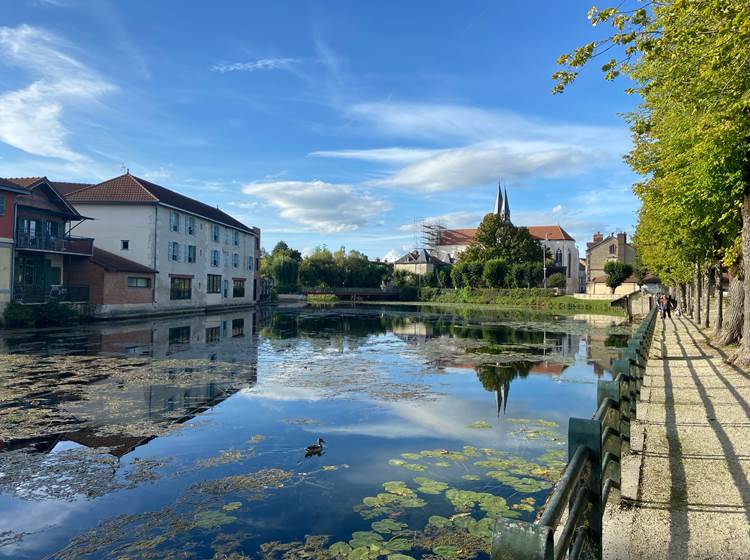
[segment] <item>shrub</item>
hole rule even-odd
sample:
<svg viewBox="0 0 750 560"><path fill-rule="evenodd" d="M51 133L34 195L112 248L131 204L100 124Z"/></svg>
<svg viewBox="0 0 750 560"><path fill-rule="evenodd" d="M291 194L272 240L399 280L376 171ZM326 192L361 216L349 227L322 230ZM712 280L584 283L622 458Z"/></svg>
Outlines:
<svg viewBox="0 0 750 560"><path fill-rule="evenodd" d="M11 302L6 307L3 314L4 323L7 328L31 328L35 326L36 317L31 306L19 304L20 303Z"/></svg>
<svg viewBox="0 0 750 560"><path fill-rule="evenodd" d="M547 284L548 288L559 288L561 289L566 287L567 280L564 274L560 272L556 272L549 276L547 280Z"/></svg>
<svg viewBox="0 0 750 560"><path fill-rule="evenodd" d="M413 301L417 300L419 293L418 287L408 285L400 287L399 298L400 301Z"/></svg>
<svg viewBox="0 0 750 560"><path fill-rule="evenodd" d="M491 259L484 263L482 275L483 282L486 287L493 288L501 288L505 286L507 271L508 273L508 266L505 260L501 259Z"/></svg>

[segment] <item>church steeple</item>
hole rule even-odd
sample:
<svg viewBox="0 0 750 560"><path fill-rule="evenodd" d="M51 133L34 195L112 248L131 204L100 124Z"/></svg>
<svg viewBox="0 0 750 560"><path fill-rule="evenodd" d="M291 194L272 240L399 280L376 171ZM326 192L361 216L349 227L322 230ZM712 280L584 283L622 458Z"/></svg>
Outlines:
<svg viewBox="0 0 750 560"><path fill-rule="evenodd" d="M496 195L496 199L493 211L493 214L499 215L501 211L501 207L503 207L505 203L504 203L501 184L500 182L498 185L498 190Z"/></svg>
<svg viewBox="0 0 750 560"><path fill-rule="evenodd" d="M510 213L508 196L506 187L504 196L502 199L502 207L499 214L503 222L510 223Z"/></svg>

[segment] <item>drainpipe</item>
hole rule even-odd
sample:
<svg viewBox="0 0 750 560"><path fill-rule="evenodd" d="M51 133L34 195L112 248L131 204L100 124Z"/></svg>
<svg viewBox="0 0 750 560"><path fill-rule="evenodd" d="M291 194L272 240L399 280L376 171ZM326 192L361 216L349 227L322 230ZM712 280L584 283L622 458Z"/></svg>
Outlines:
<svg viewBox="0 0 750 560"><path fill-rule="evenodd" d="M158 239L158 202L155 206L155 217L154 240L153 265L153 270L157 271L157 261ZM152 287L152 305L156 305L156 296L157 280L158 272L154 276L154 281Z"/></svg>

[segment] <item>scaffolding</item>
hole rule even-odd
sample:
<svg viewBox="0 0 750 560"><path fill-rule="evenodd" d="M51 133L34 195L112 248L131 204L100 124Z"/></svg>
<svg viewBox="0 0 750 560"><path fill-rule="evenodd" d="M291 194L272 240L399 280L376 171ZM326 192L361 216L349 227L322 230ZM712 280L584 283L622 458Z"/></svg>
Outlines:
<svg viewBox="0 0 750 560"><path fill-rule="evenodd" d="M439 252L439 248L442 243L443 233L446 229L443 225L436 223L423 222L420 229L421 245L433 253Z"/></svg>

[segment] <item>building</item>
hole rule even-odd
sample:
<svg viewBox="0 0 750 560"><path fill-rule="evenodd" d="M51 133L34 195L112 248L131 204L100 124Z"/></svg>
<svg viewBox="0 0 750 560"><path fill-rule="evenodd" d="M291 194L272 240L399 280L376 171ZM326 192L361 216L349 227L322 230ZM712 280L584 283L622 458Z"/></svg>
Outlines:
<svg viewBox="0 0 750 560"><path fill-rule="evenodd" d="M147 267L155 275L149 312L168 312L200 308L214 308L255 304L260 294L259 258L260 254L260 229L247 226L220 210L128 173L95 185L85 185L67 190L66 198L69 203L92 219L81 224L78 230L96 239L96 246L107 253Z"/></svg>
<svg viewBox="0 0 750 560"><path fill-rule="evenodd" d="M435 270L441 266L447 266L447 264L433 255L426 249L417 249L408 253L394 262L394 271L405 271L416 275L423 276L432 274Z"/></svg>
<svg viewBox="0 0 750 560"><path fill-rule="evenodd" d="M587 243L586 258L586 276L587 280L586 287L587 293L591 295L606 295L611 294L610 288L606 286L607 275L604 271L605 265L609 262L616 261L632 265L635 261L635 250L627 241L627 234L623 232L619 233L613 233L606 237L598 232L593 235L592 241ZM623 295L637 290L638 286L634 279L628 279L615 291L615 295Z"/></svg>
<svg viewBox="0 0 750 560"><path fill-rule="evenodd" d="M91 257L93 253L93 239L70 234L73 230L89 219L75 209L64 197L53 182L44 177L0 179L0 191L2 203L0 207L0 308L10 301L25 303L41 303L53 297L62 300L88 302L88 287L75 282L66 282L66 269L77 261Z"/></svg>
<svg viewBox="0 0 750 560"><path fill-rule="evenodd" d="M544 246L554 259L554 268L563 270L567 280L566 287L566 293L575 293L579 291L579 252L574 238L559 225L544 225L542 226L527 226L529 233ZM436 225L428 225L426 229L427 244L436 257L446 262L454 262L460 253L470 245L478 228L449 229ZM511 216L507 191L498 186L493 213L499 216L506 222L510 223Z"/></svg>

